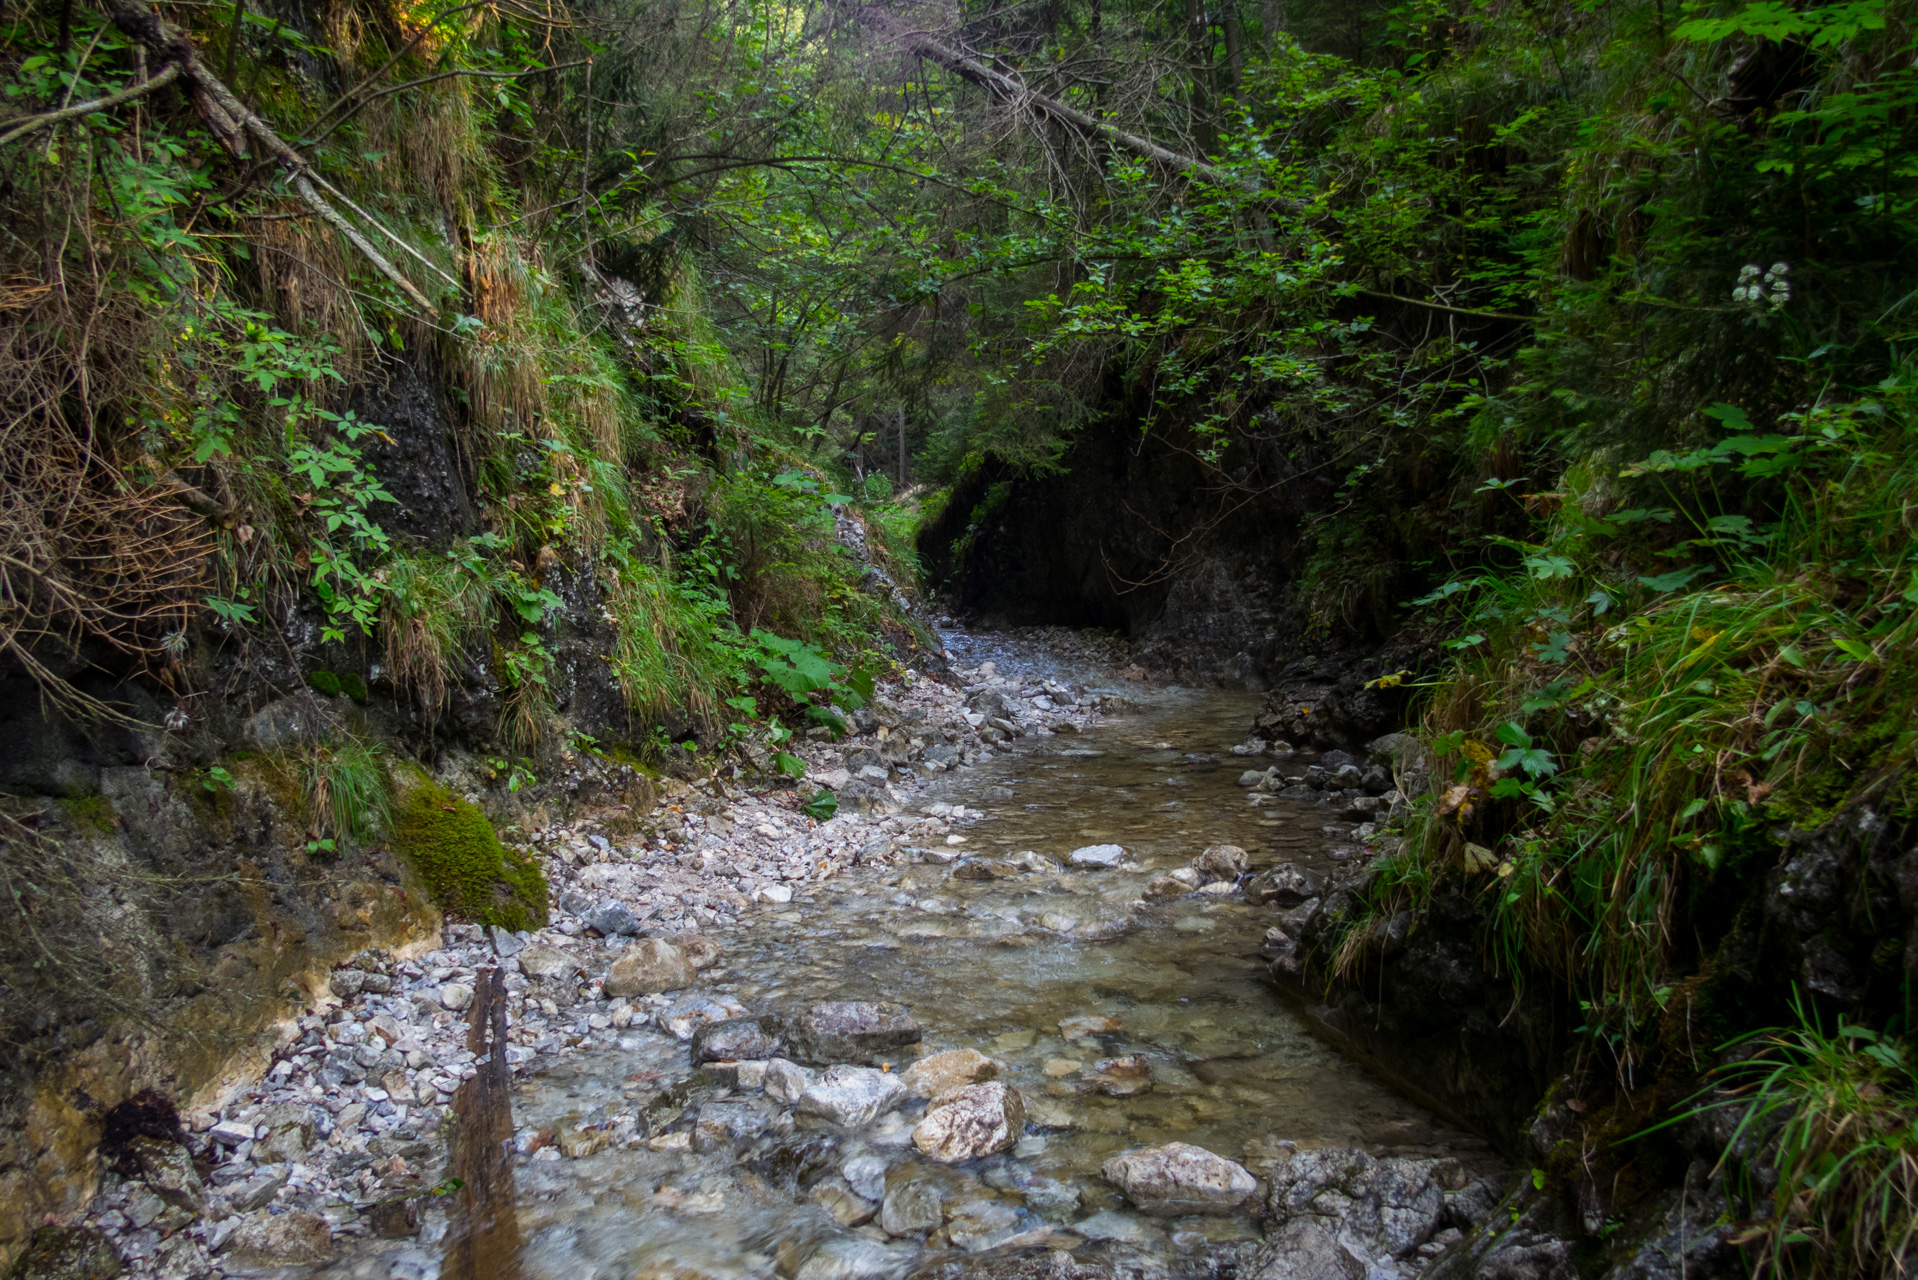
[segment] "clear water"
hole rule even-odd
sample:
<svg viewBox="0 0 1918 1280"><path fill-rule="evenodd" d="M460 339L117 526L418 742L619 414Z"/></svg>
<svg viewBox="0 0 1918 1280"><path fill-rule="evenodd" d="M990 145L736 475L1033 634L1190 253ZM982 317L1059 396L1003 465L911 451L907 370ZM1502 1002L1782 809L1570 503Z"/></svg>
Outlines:
<svg viewBox="0 0 1918 1280"><path fill-rule="evenodd" d="M1010 1153L953 1170L921 1161L907 1139L915 1108L855 1134L807 1120L757 1158L621 1147L578 1159L522 1161L516 1173L516 1220L489 1245L470 1239L457 1251L431 1241L369 1242L325 1271L336 1276L429 1275L451 1256L450 1273L562 1280L765 1277L836 1280L861 1270L823 1261L862 1239L866 1266L899 1272L946 1255L913 1239L888 1240L875 1224L846 1230L807 1196L808 1185L862 1152L895 1166L891 1178L930 1177L983 1220L1030 1233L1015 1248L1051 1249L1074 1242L1057 1234L1109 1210L1090 1230L1132 1236L1125 1244L1088 1239L1076 1257L1116 1248L1175 1256L1215 1241L1257 1237L1253 1218L1139 1222L1098 1172L1105 1158L1131 1147L1181 1140L1254 1164L1275 1140L1469 1153L1478 1147L1347 1063L1311 1036L1266 985L1259 947L1268 921L1239 898L1186 897L1140 904L1142 885L1218 842L1245 847L1255 870L1286 860L1327 869L1324 811L1289 800L1254 806L1236 780L1248 761L1230 754L1256 706L1250 695L1175 690L1135 695L1144 709L1084 733L1025 740L1014 753L943 777L919 803L962 804L985 815L961 830L967 857L1034 851L1055 859L1086 843L1119 842L1138 869L1034 871L996 882L955 879L948 864L862 869L804 890L785 914L728 940L728 953L695 993L728 993L754 1012L794 1012L821 1000L887 999L907 1004L924 1026L926 1051L971 1047L1000 1060L1043 1127ZM684 1044L651 1029L628 1037L623 1048L580 1053L518 1083L515 1124L555 1129L627 1114L656 1134L728 1088L692 1071ZM1151 1064L1152 1090L1126 1098L1083 1091L1098 1061L1137 1054ZM1086 1014L1116 1018L1118 1030L1068 1040L1058 1024ZM980 642L950 638L967 662L995 655ZM1102 942L1060 937L1069 919L1079 932L1123 931ZM1081 672L1025 670L1095 684Z"/></svg>

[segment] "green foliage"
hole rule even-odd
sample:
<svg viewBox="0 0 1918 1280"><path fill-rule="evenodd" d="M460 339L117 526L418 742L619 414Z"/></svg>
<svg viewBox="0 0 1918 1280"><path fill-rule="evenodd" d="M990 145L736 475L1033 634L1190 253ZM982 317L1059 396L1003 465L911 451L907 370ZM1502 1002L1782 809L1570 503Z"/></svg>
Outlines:
<svg viewBox="0 0 1918 1280"><path fill-rule="evenodd" d="M349 740L337 744L307 748L298 758L298 775L306 815L316 849L321 846L330 851L372 841L386 829L391 813L392 785L381 746Z"/></svg>
<svg viewBox="0 0 1918 1280"><path fill-rule="evenodd" d="M441 910L474 922L500 926L512 931L541 928L547 920L548 890L535 857L503 846L490 822L478 808L420 775L408 781L393 813L391 846L421 877Z"/></svg>
<svg viewBox="0 0 1918 1280"><path fill-rule="evenodd" d="M1496 868L1488 893L1501 953L1519 972L1538 967L1568 979L1589 1007L1587 1027L1628 1064L1640 1055L1642 1031L1658 1018L1691 899L1763 845L1779 822L1812 828L1869 795L1896 804L1918 761L1918 561L1908 516L1918 498L1918 397L1902 375L1859 398L1783 415L1765 451L1704 449L1698 467L1770 483L1774 522L1723 515L1716 487L1668 492L1667 522L1604 487L1568 485L1555 516L1539 522L1536 542L1513 542L1517 565L1456 582L1424 599L1481 642L1459 652L1457 671L1437 689L1426 721L1440 756L1459 760L1452 788L1415 822L1410 859L1477 878ZM1681 469L1666 459L1621 469L1625 477L1660 477ZM1677 559L1694 563L1659 575L1644 570ZM1482 864L1462 852L1474 846L1494 851ZM1531 566L1548 561L1565 569L1542 575Z"/></svg>
<svg viewBox="0 0 1918 1280"><path fill-rule="evenodd" d="M1797 1026L1760 1030L1738 1038L1728 1048L1729 1063L1711 1072L1706 1101L1680 1115L1679 1120L1714 1110L1731 1112L1737 1117L1722 1165L1730 1165L1731 1185L1751 1203L1769 1209L1744 1239L1759 1246L1756 1273L1784 1277L1902 1277L1918 1226L1918 1080L1907 1041L1840 1017L1832 1033L1800 1004Z"/></svg>
<svg viewBox="0 0 1918 1280"><path fill-rule="evenodd" d="M838 809L838 801L835 793L826 789L821 789L801 805L801 810L817 821L824 822L834 817Z"/></svg>

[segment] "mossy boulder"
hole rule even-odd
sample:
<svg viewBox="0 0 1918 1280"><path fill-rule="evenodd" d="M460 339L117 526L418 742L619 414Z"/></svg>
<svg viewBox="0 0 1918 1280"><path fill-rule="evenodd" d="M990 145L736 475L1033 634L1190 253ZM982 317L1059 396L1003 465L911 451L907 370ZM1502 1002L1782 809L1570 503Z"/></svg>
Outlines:
<svg viewBox="0 0 1918 1280"><path fill-rule="evenodd" d="M548 887L534 857L503 845L482 810L428 779L423 773L404 778L392 822L392 848L416 870L441 910L474 922L516 930L542 928L548 916Z"/></svg>

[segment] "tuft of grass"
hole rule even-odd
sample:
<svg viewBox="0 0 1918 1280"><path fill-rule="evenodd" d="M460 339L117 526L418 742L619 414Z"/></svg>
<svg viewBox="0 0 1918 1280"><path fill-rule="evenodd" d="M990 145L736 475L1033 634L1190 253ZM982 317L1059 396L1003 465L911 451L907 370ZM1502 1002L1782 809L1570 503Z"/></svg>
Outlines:
<svg viewBox="0 0 1918 1280"><path fill-rule="evenodd" d="M1737 1238L1758 1248L1754 1273L1814 1280L1841 1277L1901 1278L1910 1275L1914 1239L1918 1237L1918 1076L1904 1042L1842 1018L1830 1033L1800 1003L1797 1026L1756 1031L1728 1046L1735 1060L1711 1073L1713 1099L1665 1123L1669 1124L1713 1110L1732 1110L1739 1115L1721 1164L1751 1206L1769 1209Z"/></svg>
<svg viewBox="0 0 1918 1280"><path fill-rule="evenodd" d="M413 695L431 723L445 706L450 688L460 680L460 669L494 622L499 570L475 554L449 553L442 555L396 556L386 567L388 589L380 616L380 634L386 666L396 687Z"/></svg>
<svg viewBox="0 0 1918 1280"><path fill-rule="evenodd" d="M307 820L317 841L332 842L337 848L371 841L386 829L390 818L392 787L381 746L351 740L337 744L313 747L304 752L299 762L299 777Z"/></svg>

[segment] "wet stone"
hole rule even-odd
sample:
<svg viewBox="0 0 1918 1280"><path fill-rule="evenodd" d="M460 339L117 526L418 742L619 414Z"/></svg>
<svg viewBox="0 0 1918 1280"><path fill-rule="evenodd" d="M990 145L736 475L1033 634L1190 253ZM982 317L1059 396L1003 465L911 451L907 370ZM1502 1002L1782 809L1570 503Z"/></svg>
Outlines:
<svg viewBox="0 0 1918 1280"><path fill-rule="evenodd" d="M1069 864L1076 867L1095 869L1110 869L1118 866L1125 860L1126 852L1122 846L1115 844L1098 844L1074 849L1068 856Z"/></svg>
<svg viewBox="0 0 1918 1280"><path fill-rule="evenodd" d="M926 1178L901 1182L886 1191L880 1216L880 1226L891 1236L908 1236L933 1230L941 1225L943 1218L940 1192L937 1184Z"/></svg>
<svg viewBox="0 0 1918 1280"><path fill-rule="evenodd" d="M694 1150L704 1153L735 1151L767 1130L771 1123L771 1115L762 1107L746 1102L719 1101L706 1103L700 1107L693 1131L692 1145Z"/></svg>
<svg viewBox="0 0 1918 1280"><path fill-rule="evenodd" d="M956 1163L1003 1151L1017 1141L1025 1126L1025 1103L1018 1090L998 1081L971 1085L936 1099L923 1120L913 1129L912 1142L926 1156L945 1163Z"/></svg>
<svg viewBox="0 0 1918 1280"><path fill-rule="evenodd" d="M1153 1082L1150 1064L1142 1055L1131 1055L1126 1057L1100 1060L1087 1080L1089 1087L1094 1092L1117 1098L1132 1097L1152 1091Z"/></svg>
<svg viewBox="0 0 1918 1280"><path fill-rule="evenodd" d="M922 1030L905 1006L888 1002L842 1002L816 1005L794 1019L785 1036L789 1050L799 1060L820 1065L847 1062L873 1064L921 1040Z"/></svg>
<svg viewBox="0 0 1918 1280"><path fill-rule="evenodd" d="M927 1056L912 1064L900 1077L911 1097L932 1098L967 1085L997 1078L1001 1073L1001 1063L973 1049L957 1049Z"/></svg>
<svg viewBox="0 0 1918 1280"><path fill-rule="evenodd" d="M731 1018L704 1024L694 1030L691 1039L691 1057L695 1064L710 1062L772 1059L782 1051L779 1036L781 1023L775 1014L755 1017Z"/></svg>
<svg viewBox="0 0 1918 1280"><path fill-rule="evenodd" d="M908 1090L898 1077L872 1068L839 1065L827 1068L800 1096L796 1109L802 1114L819 1116L839 1126L862 1127L906 1100Z"/></svg>
<svg viewBox="0 0 1918 1280"><path fill-rule="evenodd" d="M1257 1183L1241 1165L1202 1148L1181 1142L1127 1151L1106 1161L1101 1172L1143 1212L1157 1216L1172 1216L1236 1212L1257 1190Z"/></svg>

